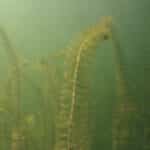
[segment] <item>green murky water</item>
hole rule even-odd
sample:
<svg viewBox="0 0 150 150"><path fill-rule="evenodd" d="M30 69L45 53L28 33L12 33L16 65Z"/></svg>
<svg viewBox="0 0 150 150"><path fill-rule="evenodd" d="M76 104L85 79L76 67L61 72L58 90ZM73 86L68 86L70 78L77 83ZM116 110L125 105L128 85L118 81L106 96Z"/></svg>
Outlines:
<svg viewBox="0 0 150 150"><path fill-rule="evenodd" d="M149 141L150 139L150 114L149 110L150 86L150 58L150 31L149 8L150 2L147 0L90 0L35 0L0 0L0 70L1 68L0 80L0 150L101 150L146 150L150 149Z"/></svg>

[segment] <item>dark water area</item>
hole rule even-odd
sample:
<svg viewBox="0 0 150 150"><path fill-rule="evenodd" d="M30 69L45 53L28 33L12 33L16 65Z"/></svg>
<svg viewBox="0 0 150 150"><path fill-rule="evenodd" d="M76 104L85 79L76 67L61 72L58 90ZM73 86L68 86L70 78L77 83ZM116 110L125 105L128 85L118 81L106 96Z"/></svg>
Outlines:
<svg viewBox="0 0 150 150"><path fill-rule="evenodd" d="M0 0L0 67L1 71L0 80L0 150L101 150L146 150L150 149L150 113L149 109L150 89L150 30L149 8L150 4L150 0L63 0ZM111 23L109 23L109 18L105 16L111 16Z"/></svg>

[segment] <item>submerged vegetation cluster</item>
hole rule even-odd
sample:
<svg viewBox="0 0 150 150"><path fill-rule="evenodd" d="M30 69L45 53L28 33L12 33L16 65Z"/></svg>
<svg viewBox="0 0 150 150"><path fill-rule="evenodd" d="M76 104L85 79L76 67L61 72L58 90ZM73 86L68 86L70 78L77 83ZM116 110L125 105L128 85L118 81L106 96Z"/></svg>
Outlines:
<svg viewBox="0 0 150 150"><path fill-rule="evenodd" d="M119 133L118 128L120 128L120 123L122 118L128 110L132 112L137 110L136 106L131 102L127 96L127 84L126 86L120 59L118 54L120 49L119 43L116 37L115 31L113 30L112 19L111 17L104 17L99 23L83 32L79 38L76 43L67 48L62 51L55 54L51 54L47 59L43 58L38 62L33 64L34 68L38 68L38 70L34 70L31 77L28 76L28 70L24 72L21 60L14 49L5 31L1 27L0 32L0 36L4 49L7 53L10 66L10 73L9 77L2 86L4 87L5 93L3 97L0 97L0 115L3 115L4 120L1 120L0 125L0 149L5 150L74 150L92 150L93 142L95 139L94 123L91 122L93 113L92 104L94 105L95 101L92 97L91 87L92 69L95 63L96 53L98 49L104 41L111 40L114 46L116 65L117 70L118 92L119 98L123 100L118 104L113 116L112 137L113 144L112 146L113 150L120 150L117 147L117 138L123 136L121 132ZM24 109L23 106L33 108L34 104L33 103L39 104L36 110ZM29 91L35 91L34 94ZM126 111L123 109L127 106ZM64 65L60 65L63 61ZM32 78L35 74L35 79ZM26 103L30 103L30 106ZM124 120L125 123L128 120ZM127 135L128 131L125 131Z"/></svg>

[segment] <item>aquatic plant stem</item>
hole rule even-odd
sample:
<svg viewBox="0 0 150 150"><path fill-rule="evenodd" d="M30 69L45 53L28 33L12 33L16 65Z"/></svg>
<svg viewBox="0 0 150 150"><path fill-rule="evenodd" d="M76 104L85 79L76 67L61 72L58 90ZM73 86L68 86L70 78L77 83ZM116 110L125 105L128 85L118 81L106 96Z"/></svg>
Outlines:
<svg viewBox="0 0 150 150"><path fill-rule="evenodd" d="M5 48L6 53L8 57L8 61L10 61L10 66L12 67L13 71L13 77L14 75L13 79L14 77L16 78L11 80L15 80L16 90L15 88L16 92L16 96L15 94L17 104L16 102L17 107L16 105L16 107L18 112L17 113L16 118L18 118L17 120L21 119L20 118L20 100L21 96L20 93L21 95L20 88L20 81L21 75L20 75L21 73L19 63L20 65L19 60L19 58L18 58L16 53L11 43L11 42L8 37L5 31L3 30L5 29L0 28L0 34L2 41L3 39L3 44Z"/></svg>
<svg viewBox="0 0 150 150"><path fill-rule="evenodd" d="M12 139L13 141L12 146L12 150L20 150L20 142L22 137L20 127L21 112L20 107L21 91L20 83L21 77L21 73L19 65L19 60L15 51L5 31L3 28L0 28L0 35L3 42L4 47L7 55L10 62L10 66L11 66L13 70L12 74L13 72L12 84L14 83L13 88L15 89L10 89L15 91L14 96L16 104L16 111L15 115L16 123L14 128L12 132Z"/></svg>
<svg viewBox="0 0 150 150"><path fill-rule="evenodd" d="M72 89L72 95L71 93L72 97L71 95L72 98L71 103L72 101L71 106L71 108L69 120L70 124L69 122L70 126L69 128L68 131L69 129L68 133L68 150L72 149L71 148L71 145L69 143L70 143L69 141L71 138L72 127L73 125L74 111L76 103L76 83L78 76L78 72L80 64L82 49L83 51L82 46L81 44L81 48L80 46L76 59L75 67L73 75L73 82L72 80L73 84ZM84 41L83 44L84 46Z"/></svg>
<svg viewBox="0 0 150 150"><path fill-rule="evenodd" d="M130 143L134 144L133 143L135 137L134 136L130 134L130 126L129 128L130 120L130 115L134 115L138 112L138 108L134 99L132 95L129 95L128 84L127 80L125 77L125 72L124 74L125 69L129 69L128 68L124 66L123 62L121 60L120 54L122 49L116 29L115 25L113 25L112 28L112 40L114 48L115 61L116 67L117 85L118 100L112 117L113 121L112 128L112 149L115 150L124 149L124 147L128 147L127 150L129 147ZM136 119L136 116L134 116L134 119Z"/></svg>
<svg viewBox="0 0 150 150"><path fill-rule="evenodd" d="M70 102L71 102L70 110L68 120L69 128L68 126L67 139L67 150L71 150L72 148L72 143L71 139L72 139L73 126L73 122L75 111L75 109L77 105L77 98L76 98L78 94L76 90L77 90L78 86L77 82L79 75L80 71L81 73L80 66L83 62L83 64L89 61L89 60L87 59L95 57L92 55L95 54L95 46L99 43L103 42L103 40L107 39L108 36L109 38L109 24L110 22L105 18L106 20L99 25L99 24L88 30L87 34L86 32L85 34L81 40L78 47L74 49L73 47L72 49L73 51L77 51L76 52L75 56L72 56L74 60L73 64L75 65L73 66L72 67L73 71L72 78L70 75L71 81L71 98ZM86 85L80 85L84 87ZM84 109L83 111L85 111ZM87 115L86 117L88 117ZM84 67L83 68L81 67L83 69Z"/></svg>

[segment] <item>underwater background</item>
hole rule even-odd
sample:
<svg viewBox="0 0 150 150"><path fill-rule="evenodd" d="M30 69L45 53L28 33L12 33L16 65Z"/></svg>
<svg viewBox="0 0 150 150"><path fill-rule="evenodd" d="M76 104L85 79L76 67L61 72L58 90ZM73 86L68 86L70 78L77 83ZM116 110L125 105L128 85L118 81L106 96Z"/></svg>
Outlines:
<svg viewBox="0 0 150 150"><path fill-rule="evenodd" d="M0 150L78 150L128 150L132 149L137 150L146 150L150 149L150 114L149 110L150 102L148 101L150 97L150 58L150 29L149 8L150 4L149 0L63 0L0 0L0 70L1 68L0 83ZM81 67L77 68L78 61L74 65L74 61L78 59L78 51L82 50L81 44L88 39L93 39L82 48L91 50L81 58ZM113 31L108 32L104 21L104 25L102 19L110 15L113 23L111 27ZM74 74L78 75L77 83L74 83ZM73 103L74 99L78 102L74 107ZM100 26L96 26L100 20ZM68 119L70 124L66 125ZM69 89L73 89L71 94ZM75 94L72 92L76 90Z"/></svg>

